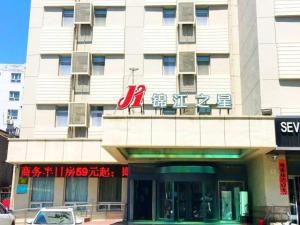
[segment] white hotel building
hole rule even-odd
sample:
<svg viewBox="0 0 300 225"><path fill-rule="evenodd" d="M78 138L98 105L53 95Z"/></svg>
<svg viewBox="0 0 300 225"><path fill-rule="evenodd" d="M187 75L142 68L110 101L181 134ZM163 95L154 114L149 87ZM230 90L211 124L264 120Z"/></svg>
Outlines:
<svg viewBox="0 0 300 225"><path fill-rule="evenodd" d="M14 164L14 180L12 198L13 209L82 204L100 204L95 208L100 215L103 209L113 212L121 210L120 218L124 217L131 223L162 223L166 222L227 223L240 224L269 215L274 220L287 220L286 212L291 211L294 221L299 224L296 207L299 201L299 157L296 152L300 147L287 144L283 148L275 138L275 115L300 115L300 104L296 96L300 96L300 0L95 0L85 1L63 0L32 0L27 58L20 139L10 139L7 162ZM128 85L147 87L139 108L123 109L116 107L119 100L127 94Z"/></svg>

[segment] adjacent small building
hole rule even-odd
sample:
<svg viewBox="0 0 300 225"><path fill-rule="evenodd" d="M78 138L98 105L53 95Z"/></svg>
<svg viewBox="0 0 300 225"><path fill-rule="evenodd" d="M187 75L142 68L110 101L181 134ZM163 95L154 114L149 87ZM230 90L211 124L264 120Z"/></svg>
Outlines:
<svg viewBox="0 0 300 225"><path fill-rule="evenodd" d="M25 69L25 65L17 64L0 64L0 93L1 91L0 100L0 129L17 136L19 135L19 131L21 120L22 99L23 95L23 84Z"/></svg>

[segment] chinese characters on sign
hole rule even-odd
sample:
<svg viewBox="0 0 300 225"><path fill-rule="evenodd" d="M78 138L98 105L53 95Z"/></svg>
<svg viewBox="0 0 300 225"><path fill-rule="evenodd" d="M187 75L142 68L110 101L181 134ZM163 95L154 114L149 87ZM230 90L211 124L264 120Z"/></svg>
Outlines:
<svg viewBox="0 0 300 225"><path fill-rule="evenodd" d="M282 195L286 195L288 194L287 185L287 174L286 161L284 160L278 160L279 179L280 189L280 194Z"/></svg>
<svg viewBox="0 0 300 225"><path fill-rule="evenodd" d="M128 166L118 165L41 165L43 166L37 165L22 165L20 168L20 177L24 178L27 177L97 177L101 178L122 177L128 177Z"/></svg>
<svg viewBox="0 0 300 225"><path fill-rule="evenodd" d="M232 107L232 99L230 94L218 94L217 96L217 100L216 107L219 109L231 109ZM162 93L154 93L152 97L152 106L157 109L162 109L167 107L167 95ZM178 109L187 108L186 101L186 97L187 99L188 95L180 94L175 94L172 96L173 104L173 108ZM197 108L210 109L211 107L208 103L210 96L201 93L195 96L196 101L195 105Z"/></svg>

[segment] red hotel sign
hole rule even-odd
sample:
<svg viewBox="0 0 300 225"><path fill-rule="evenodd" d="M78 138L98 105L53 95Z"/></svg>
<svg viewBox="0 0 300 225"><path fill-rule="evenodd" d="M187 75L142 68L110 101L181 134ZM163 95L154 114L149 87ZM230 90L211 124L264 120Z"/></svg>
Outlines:
<svg viewBox="0 0 300 225"><path fill-rule="evenodd" d="M24 178L27 177L94 177L103 178L124 177L128 177L128 166L124 165L20 165L20 177Z"/></svg>
<svg viewBox="0 0 300 225"><path fill-rule="evenodd" d="M117 105L119 109L123 110L129 107L141 107L142 105L142 101L145 94L146 89L145 85L130 85L129 84L127 93L125 97L123 97L119 100Z"/></svg>
<svg viewBox="0 0 300 225"><path fill-rule="evenodd" d="M288 193L287 180L288 182L287 177L287 170L286 161L284 160L278 160L279 179L280 190L280 194L283 195L287 195Z"/></svg>

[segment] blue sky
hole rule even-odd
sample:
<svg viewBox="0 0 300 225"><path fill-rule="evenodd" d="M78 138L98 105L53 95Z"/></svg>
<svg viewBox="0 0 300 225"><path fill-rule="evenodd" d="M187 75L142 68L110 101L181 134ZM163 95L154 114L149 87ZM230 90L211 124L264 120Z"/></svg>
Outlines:
<svg viewBox="0 0 300 225"><path fill-rule="evenodd" d="M27 38L28 34L28 29L30 6L30 0L8 0L6 1L1 1L0 14L0 64L7 63L12 64L25 63L26 61Z"/></svg>

